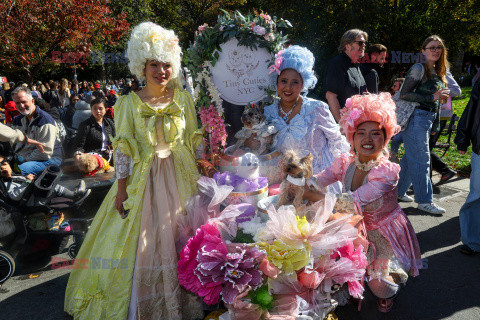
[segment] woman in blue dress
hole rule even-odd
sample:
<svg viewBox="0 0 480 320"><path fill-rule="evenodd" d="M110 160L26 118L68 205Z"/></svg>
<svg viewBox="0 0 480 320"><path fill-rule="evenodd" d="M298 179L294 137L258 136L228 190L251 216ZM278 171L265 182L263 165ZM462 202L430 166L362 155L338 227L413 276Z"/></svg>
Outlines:
<svg viewBox="0 0 480 320"><path fill-rule="evenodd" d="M349 145L340 132L340 128L334 119L326 103L306 97L308 90L314 88L317 80L313 70L314 62L314 57L311 51L303 47L297 46L292 46L276 54L275 64L271 68L271 72L276 72L277 76L276 84L278 97L273 104L265 107L264 114L268 122L274 125L278 132L274 141L274 148L280 151L293 150L302 155L310 153L314 156L313 167L313 173L317 174L331 165L335 159L343 153L349 152ZM341 186L338 182L330 187L330 191L341 194Z"/></svg>

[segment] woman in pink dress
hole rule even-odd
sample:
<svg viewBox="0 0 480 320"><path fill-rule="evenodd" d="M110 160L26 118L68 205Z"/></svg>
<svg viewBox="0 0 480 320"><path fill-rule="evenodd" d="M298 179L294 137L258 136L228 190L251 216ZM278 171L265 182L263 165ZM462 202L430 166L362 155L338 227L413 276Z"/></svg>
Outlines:
<svg viewBox="0 0 480 320"><path fill-rule="evenodd" d="M389 93L381 93L377 95L357 95L347 100L340 123L341 128L351 146L351 152L338 157L331 166L314 177L317 186L321 189L337 181L343 182L343 193L338 196L337 206L351 212L355 212L362 215L366 227L369 244L368 255L367 282L371 290L378 298L379 311L389 312L400 285L406 282L408 275L417 276L422 265L419 245L413 227L397 201L397 186L400 169L399 165L389 161L386 146L393 135L399 131L395 114L395 105ZM306 196L315 200L315 192L309 191Z"/></svg>

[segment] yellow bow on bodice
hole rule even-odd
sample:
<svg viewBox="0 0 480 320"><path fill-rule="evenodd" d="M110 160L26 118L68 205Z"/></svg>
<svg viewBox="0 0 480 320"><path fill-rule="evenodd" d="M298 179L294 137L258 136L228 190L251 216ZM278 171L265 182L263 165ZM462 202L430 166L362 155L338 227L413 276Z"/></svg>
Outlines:
<svg viewBox="0 0 480 320"><path fill-rule="evenodd" d="M163 128L164 139L167 144L173 142L178 133L178 126L177 122L181 121L182 110L176 102L173 101L165 107L157 110L153 108L149 105L145 103L141 106L140 114L145 118L149 118L147 126L148 132L151 141L155 146L156 142L156 136L155 125L158 117L163 117Z"/></svg>

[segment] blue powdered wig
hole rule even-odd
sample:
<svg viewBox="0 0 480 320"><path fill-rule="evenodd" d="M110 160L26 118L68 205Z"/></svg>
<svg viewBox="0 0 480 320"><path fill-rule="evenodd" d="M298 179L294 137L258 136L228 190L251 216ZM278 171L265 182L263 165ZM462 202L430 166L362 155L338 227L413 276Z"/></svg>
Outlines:
<svg viewBox="0 0 480 320"><path fill-rule="evenodd" d="M296 45L295 45L279 52L276 56L275 63L272 67L276 71L278 75L285 69L292 69L296 71L301 75L303 82L303 87L302 91L305 95L309 90L314 88L317 82L317 78L315 75L313 68L315 60L312 52L306 48Z"/></svg>

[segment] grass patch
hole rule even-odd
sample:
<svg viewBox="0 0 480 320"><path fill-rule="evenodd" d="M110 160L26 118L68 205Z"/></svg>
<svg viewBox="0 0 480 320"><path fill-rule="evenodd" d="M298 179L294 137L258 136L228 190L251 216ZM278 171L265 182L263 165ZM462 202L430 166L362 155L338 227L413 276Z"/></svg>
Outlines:
<svg viewBox="0 0 480 320"><path fill-rule="evenodd" d="M469 175L471 171L470 161L471 151L472 153L471 145L468 149L466 154L462 155L458 152L457 147L453 142L455 138L456 133L455 131L452 135L451 141L452 145L446 154L442 159L449 165L449 167L457 171L462 174ZM464 87L460 96L452 98L452 108L454 113L461 117L465 108L469 101L472 89L472 87ZM442 142L446 142L446 137L441 136L439 140Z"/></svg>

